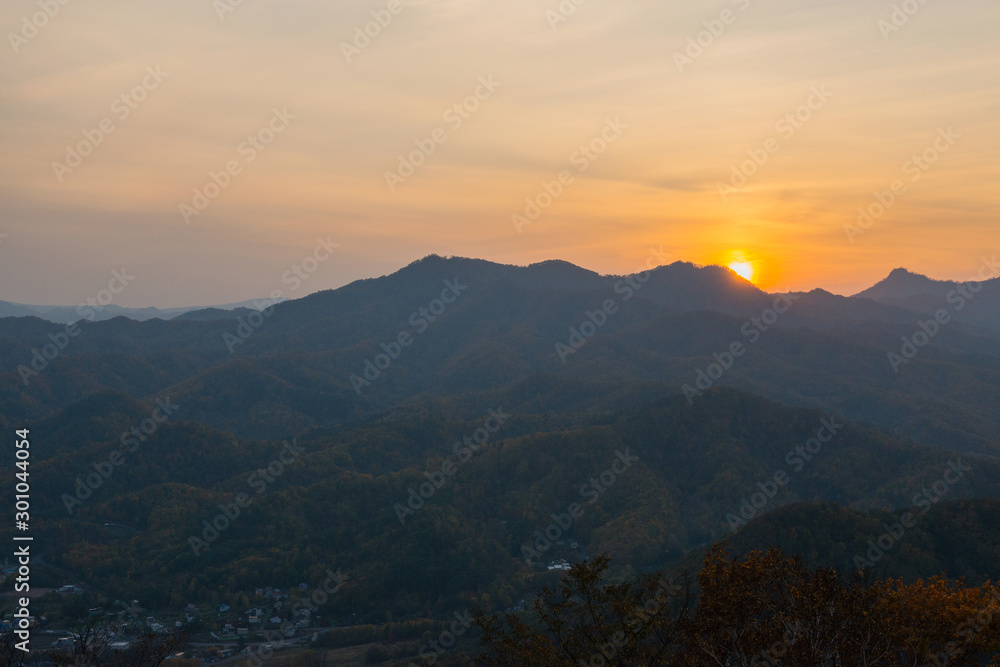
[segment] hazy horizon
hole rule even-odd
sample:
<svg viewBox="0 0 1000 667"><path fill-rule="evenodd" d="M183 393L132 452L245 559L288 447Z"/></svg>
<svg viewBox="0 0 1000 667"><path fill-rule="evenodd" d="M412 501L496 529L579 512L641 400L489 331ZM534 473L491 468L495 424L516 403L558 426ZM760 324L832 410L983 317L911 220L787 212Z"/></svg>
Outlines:
<svg viewBox="0 0 1000 667"><path fill-rule="evenodd" d="M236 305L255 301L268 299L268 295L264 293L224 302L205 302L177 303L165 305L153 304L124 305L115 301L111 305L132 309L154 308L161 310L183 309L193 307L212 307ZM961 282L975 278L972 274L964 277L948 276L928 276L901 266L886 270L884 275L875 281L856 290L847 293L835 292L820 285L803 289L787 290L760 288L767 292L809 292L815 289L822 289L831 293L849 297L871 287L888 276L895 269L905 269L913 273L938 281L948 281ZM412 264L434 255L449 259L468 259L500 264L506 263L475 257L446 256L436 253L413 260L386 273L363 276L355 280L376 279L390 276ZM339 289L355 281L351 280L342 284L324 287L296 290L281 298L302 298L319 292ZM21 305L53 308L76 307L78 303L30 303L13 300L0 295L0 301ZM667 266L676 262L687 262L699 267L716 266L720 265L699 264L682 259L671 259L655 267ZM602 276L625 275L638 272L634 266L632 271L609 273L594 271ZM593 271L590 267L573 264L580 268ZM511 264L515 266L526 267L530 264ZM288 286L284 284L282 292L288 292ZM555 258L547 261L568 261ZM316 272L317 281L321 279L321 274Z"/></svg>
<svg viewBox="0 0 1000 667"><path fill-rule="evenodd" d="M758 285L772 291L823 289L844 295L863 290L899 266L935 277L973 276L983 254L992 254L1000 195L994 183L1000 149L998 6L984 0L918 4L913 15L895 13L892 3L828 0L807 7L788 1L725 0L712 4L511 2L495 5L469 0L372 1L346 6L306 0L283 3L190 0L141 7L118 0L43 3L21 0L0 7L8 43L0 60L0 298L21 303L78 303L95 294L124 266L137 277L113 302L123 306L235 303L282 287L281 275L327 236L341 247L292 297L386 273L433 252L524 265L557 257L602 273L626 273L643 263L650 245L697 264L753 263ZM852 234L860 207L876 212L868 228Z"/></svg>

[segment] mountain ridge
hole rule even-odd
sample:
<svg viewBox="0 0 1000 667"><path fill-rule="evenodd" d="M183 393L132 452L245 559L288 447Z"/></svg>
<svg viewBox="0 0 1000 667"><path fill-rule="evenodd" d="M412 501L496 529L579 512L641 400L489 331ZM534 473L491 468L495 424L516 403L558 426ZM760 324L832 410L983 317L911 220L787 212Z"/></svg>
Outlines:
<svg viewBox="0 0 1000 667"><path fill-rule="evenodd" d="M400 281L424 282L428 279L439 280L437 274L444 269L465 274L484 284L505 280L524 286L573 290L599 289L614 284L618 279L642 275L651 278L652 293L659 289L658 299L689 304L705 300L708 291L726 288L742 294L743 306L752 295L769 294L738 276L729 268L717 265L699 265L685 260L662 264L636 274L601 274L564 260L552 259L525 265L504 264L483 259L430 254L388 274L353 281L341 287L321 290L296 299L282 299L281 302L298 301L311 305L325 302L331 294L376 296L388 283L398 288ZM201 320L236 318L247 315L249 310L262 310L273 303L268 300L252 300L216 306L195 306L175 308L125 308L112 304L92 312L85 318L74 306L42 306L0 301L0 318L33 316L50 322L69 323L82 320L105 321L123 316L137 321L182 319ZM937 280L898 267L876 284L847 298L868 299L920 313L927 312L962 282ZM960 318L975 324L1000 325L1000 318ZM1000 277L986 282L989 291L1000 295ZM740 306L740 298L727 304L730 313ZM838 296L818 288L805 293Z"/></svg>

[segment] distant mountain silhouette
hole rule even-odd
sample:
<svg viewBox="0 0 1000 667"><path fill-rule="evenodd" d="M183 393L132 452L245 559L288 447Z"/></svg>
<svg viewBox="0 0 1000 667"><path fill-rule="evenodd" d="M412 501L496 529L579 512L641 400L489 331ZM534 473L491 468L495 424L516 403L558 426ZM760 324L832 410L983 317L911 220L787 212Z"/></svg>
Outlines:
<svg viewBox="0 0 1000 667"><path fill-rule="evenodd" d="M855 295L856 298L876 300L881 303L895 305L922 314L933 314L942 309L948 312L955 320L984 327L1000 328L1000 276L977 284L967 285L961 282L935 280L900 268L894 270L884 279L875 285Z"/></svg>
<svg viewBox="0 0 1000 667"><path fill-rule="evenodd" d="M245 317L256 311L256 309L241 307L230 309L214 308L214 307L185 312L172 319L183 321L201 321L223 319L237 319L241 317Z"/></svg>
<svg viewBox="0 0 1000 667"><path fill-rule="evenodd" d="M120 317L125 317L138 321L145 321L153 319L169 320L188 313L207 310L233 311L240 308L248 310L257 308L254 301L250 301L233 304L222 305L209 309L199 306L161 309L153 307L139 308L127 308L112 304L103 307L49 306L31 305L0 301L0 318L11 317L35 317L52 322L66 324L84 320L97 321L104 321ZM203 314L200 319L207 319L211 316Z"/></svg>
<svg viewBox="0 0 1000 667"><path fill-rule="evenodd" d="M338 289L321 291L297 300L298 306L285 308L289 314L299 308L315 318L357 302L358 297L367 299L404 296L440 283L442 272L451 272L464 283L479 287L505 282L529 289L554 289L580 291L604 289L611 291L624 276L604 276L565 261L550 260L526 266L507 265L476 259L430 255L386 276L360 280ZM734 313L750 312L765 302L765 293L727 269L716 266L698 267L689 263L678 262L653 269L643 295L681 311L706 309ZM123 308L112 304L94 312L98 322L122 316L139 321L154 319L208 320L230 317L223 310L239 318L238 308L260 309L255 300L213 307L155 308ZM0 301L0 317L37 317L51 322L68 323L84 319L75 306L37 306Z"/></svg>
<svg viewBox="0 0 1000 667"><path fill-rule="evenodd" d="M929 277L911 272L904 268L896 268L887 277L875 285L855 295L860 298L868 298L876 300L888 298L903 298L921 295L944 296L958 284L951 281L941 281L930 279Z"/></svg>
<svg viewBox="0 0 1000 667"><path fill-rule="evenodd" d="M525 266L513 266L475 259L430 255L386 276L356 281L342 288L322 291L290 302L284 309L291 323L297 319L292 313L299 312L308 319L315 320L358 304L359 299L405 298L407 294L432 288L431 283L440 283L442 272L450 271L465 282L478 287L507 283L531 290L544 289L583 291L606 289L612 291L624 276L602 275L561 260L549 260ZM716 266L700 266L681 261L651 269L646 282L642 282L641 296L677 312L708 310L736 315L749 314L767 307L768 295L727 268ZM947 297L961 283L935 280L899 267L877 284L855 295L854 299L868 299L921 314L932 313L940 307L948 308ZM235 319L261 307L256 300L210 307L150 308L124 308L113 304L87 313L87 319L102 321L123 317L138 321L179 319L188 320ZM956 314L957 320L981 326L1000 327L1000 282L999 278L984 284L982 305L970 301L969 308ZM51 322L68 323L84 319L76 306L40 306L0 301L0 319L10 317L37 317ZM857 317L865 309L821 290L815 290L809 294L813 300L826 299L827 306L835 303L840 316ZM888 311L870 311L870 315L884 319Z"/></svg>
<svg viewBox="0 0 1000 667"><path fill-rule="evenodd" d="M547 372L595 389L577 399L580 405L602 401L609 382L628 391L639 383L664 383L677 389L689 384L735 342L748 344L748 351L717 381L793 405L824 408L848 418L895 428L908 437L958 450L1000 452L1000 415L987 408L1000 402L1000 332L985 333L957 321L943 328L929 347L897 376L885 356L900 349L902 336L912 336L921 313L869 299L837 296L820 290L788 297L795 304L777 319L759 320L781 297L763 292L725 268L678 262L635 277L602 276L564 262L547 262L519 268L475 259L429 256L392 274L278 304L262 318L191 318L138 322L124 318L80 324L82 332L42 373L25 383L22 372L60 329L37 318L1 318L0 327L0 421L42 417L105 389L139 398L170 395L188 407L187 418L245 437L277 438L295 430L340 423L408 402L469 391L490 392ZM401 332L410 333L413 343L368 388L351 385ZM563 362L557 353L592 316L604 324ZM450 282L461 294L423 329L421 311L440 297ZM610 299L617 310L604 320L598 312Z"/></svg>

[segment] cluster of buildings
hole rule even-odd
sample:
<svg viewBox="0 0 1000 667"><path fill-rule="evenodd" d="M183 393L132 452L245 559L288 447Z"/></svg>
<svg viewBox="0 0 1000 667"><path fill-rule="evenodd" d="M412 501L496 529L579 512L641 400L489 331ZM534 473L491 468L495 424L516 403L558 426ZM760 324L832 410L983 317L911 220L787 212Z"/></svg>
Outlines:
<svg viewBox="0 0 1000 667"><path fill-rule="evenodd" d="M255 606L238 615L229 605L220 604L218 620L223 623L220 631L210 633L213 638L222 641L247 637L261 630L280 628L285 636L291 637L299 630L309 628L313 620L311 610L304 607L298 608L292 613L283 610L290 607L290 596L279 589L269 587L256 589L257 598L262 598L267 602L262 606ZM308 590L308 585L300 583L299 588L302 592Z"/></svg>

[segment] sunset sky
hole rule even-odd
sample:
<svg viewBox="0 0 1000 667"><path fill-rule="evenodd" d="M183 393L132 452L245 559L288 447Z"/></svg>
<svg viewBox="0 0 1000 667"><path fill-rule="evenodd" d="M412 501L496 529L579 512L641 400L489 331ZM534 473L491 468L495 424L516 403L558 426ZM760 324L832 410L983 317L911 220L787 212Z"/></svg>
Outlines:
<svg viewBox="0 0 1000 667"><path fill-rule="evenodd" d="M654 0L467 0L331 1L309 0L32 0L7 0L0 8L4 39L0 55L0 301L74 305L106 287L116 269L136 276L114 303L129 307L221 304L266 296L278 287L292 297L387 273L430 253L476 257L515 265L560 258L603 273L632 273L660 246L672 261L753 264L756 281L769 290L822 288L845 294L862 290L900 266L938 278L972 277L984 257L1000 253L997 225L1000 208L1000 5L994 0L911 0L899 4L868 0L720 0L694 3ZM295 293L281 275L313 252L319 237L341 245ZM896 182L906 189L852 241L844 229ZM231 180L196 216L182 214L211 179ZM417 142L435 149L409 177L399 177L400 158L418 150ZM527 215L527 198L548 203L543 183L559 195L529 224L516 225L513 215ZM745 183L722 196L719 188L754 155ZM73 169L66 148L82 144L84 155ZM370 43L355 39L369 22Z"/></svg>

